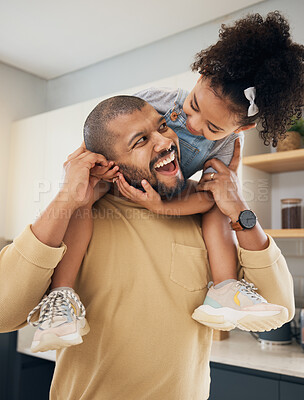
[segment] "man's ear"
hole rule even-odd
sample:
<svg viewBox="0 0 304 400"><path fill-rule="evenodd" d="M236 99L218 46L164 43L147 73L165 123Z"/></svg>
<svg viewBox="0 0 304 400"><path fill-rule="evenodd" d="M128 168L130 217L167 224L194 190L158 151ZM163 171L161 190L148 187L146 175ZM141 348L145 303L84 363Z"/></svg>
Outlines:
<svg viewBox="0 0 304 400"><path fill-rule="evenodd" d="M256 127L256 123L251 123L253 124L249 124L241 127L234 131L235 133L239 133L239 132L248 130Z"/></svg>

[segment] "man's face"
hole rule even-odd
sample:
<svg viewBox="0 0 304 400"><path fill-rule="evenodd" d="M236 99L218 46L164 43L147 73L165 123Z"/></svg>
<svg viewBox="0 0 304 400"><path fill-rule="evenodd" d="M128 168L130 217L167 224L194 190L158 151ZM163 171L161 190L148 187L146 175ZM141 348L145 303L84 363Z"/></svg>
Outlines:
<svg viewBox="0 0 304 400"><path fill-rule="evenodd" d="M146 179L161 196L172 196L178 193L184 187L184 179L179 165L180 153L177 135L168 127L164 118L151 106L147 104L139 111L124 115L119 116L108 124L108 129L115 135L114 148L116 155L115 161L129 184L135 187L142 189L141 180Z"/></svg>

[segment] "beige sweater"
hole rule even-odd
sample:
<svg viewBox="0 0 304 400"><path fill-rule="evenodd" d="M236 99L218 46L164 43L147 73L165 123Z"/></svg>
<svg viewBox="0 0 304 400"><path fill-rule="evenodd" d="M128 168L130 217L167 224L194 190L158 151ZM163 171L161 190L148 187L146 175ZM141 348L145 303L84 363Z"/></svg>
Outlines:
<svg viewBox="0 0 304 400"><path fill-rule="evenodd" d="M100 200L94 218L94 231L75 288L86 307L88 321L92 330L84 339L84 343L58 352L55 372L51 390L51 400L203 400L208 398L209 388L209 360L212 330L191 319L192 311L204 301L210 276L206 250L201 235L199 216L169 217L155 215L139 206L108 194ZM65 244L58 248L51 248L41 243L33 234L29 225L15 240L0 253L0 332L17 330L24 324L28 313L39 301L48 287L54 269L64 255ZM271 302L287 306L291 319L294 312L293 288L292 279L283 256L271 237L269 248L262 251L249 251L239 248L238 252L240 263L239 277L255 283L261 294Z"/></svg>

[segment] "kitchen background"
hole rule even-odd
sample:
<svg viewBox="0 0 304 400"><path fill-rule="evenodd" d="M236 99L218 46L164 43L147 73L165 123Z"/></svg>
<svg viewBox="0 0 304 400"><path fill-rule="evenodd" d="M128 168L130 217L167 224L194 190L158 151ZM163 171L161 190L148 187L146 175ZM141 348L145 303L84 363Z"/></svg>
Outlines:
<svg viewBox="0 0 304 400"><path fill-rule="evenodd" d="M300 0L232 1L228 4L223 0L213 3L212 13L181 29L175 28L167 37L157 37L135 48L117 50L116 55L69 72L57 69L46 71L43 66L45 61L41 58L41 69L30 73L9 65L4 52L0 58L8 63L0 62L0 205L0 249L22 231L25 225L31 222L48 203L55 193L61 174L61 166L67 155L80 145L82 125L87 114L101 99L117 93L133 93L141 88L153 85L160 86L191 88L198 77L188 70L195 53L216 41L220 24L231 22L250 12L266 13L275 10L282 11L290 21L294 40L304 44L304 2ZM281 198L304 198L304 154L295 171L270 173L244 165L241 169L244 193L252 209L256 212L263 227L277 230L281 228ZM214 345L213 372L218 367L222 374L223 369L219 364L250 368L247 372L255 369L270 374L287 374L289 378L296 377L292 384L302 386L303 382L296 381L297 378L304 378L304 358L298 359L297 353L301 354L300 346L287 348L272 361L263 359L256 365L250 358L250 352L256 353L256 343L249 342L242 336L232 335L230 339ZM297 307L304 307L304 236L303 231L292 238L276 238L278 244L285 255L294 278L296 303ZM257 133L250 131L245 137L244 157L276 151L264 146ZM155 1L155 7L166 8L167 17L181 23L183 14L183 2ZM0 359L4 360L8 355L7 351L15 346L15 339L7 335L2 343L0 334ZM290 387L285 383L276 396L276 389L269 389L271 394L260 398L285 400L284 391L290 394ZM229 347L236 352L243 351L247 356L241 363L226 352ZM18 391L8 395L4 388L2 396L0 378L0 399L19 399L21 395ZM3 34L8 20L0 2L0 20ZM274 381L276 377L259 373L259 385L263 386L267 379ZM29 338L25 333L19 342L19 350L26 348ZM73 47L65 49L67 53L81 50L75 42ZM8 358L6 372L17 369ZM280 365L294 362L293 369L283 369ZM55 1L53 7L63 8L63 2ZM73 8L76 2L67 1L65 5ZM138 36L144 27L138 23ZM204 2L192 1L192 5L200 3L200 8ZM16 21L23 16L17 11ZM133 0L129 2L134 8L137 2ZM291 399L304 398L304 393L302 397L285 397ZM158 30L158 20L155 20L155 29ZM205 2L205 9L212 7ZM23 2L13 1L18 6ZM34 51L39 53L39 45ZM30 366L32 360L26 359ZM278 231L274 235L283 235ZM275 363L281 364L275 369ZM132 13L132 6L127 11ZM302 211L302 228L304 223ZM236 370L229 373L240 373Z"/></svg>

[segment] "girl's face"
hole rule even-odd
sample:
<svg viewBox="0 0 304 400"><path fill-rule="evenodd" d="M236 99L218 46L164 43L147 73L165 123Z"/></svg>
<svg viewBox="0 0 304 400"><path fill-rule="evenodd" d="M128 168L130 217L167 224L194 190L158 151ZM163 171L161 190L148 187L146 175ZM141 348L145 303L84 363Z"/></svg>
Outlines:
<svg viewBox="0 0 304 400"><path fill-rule="evenodd" d="M252 128L255 124L240 127L237 121L238 120L237 115L231 113L229 109L229 104L227 100L220 98L210 86L208 78L204 78L201 76L197 82L197 83L184 102L183 109L187 116L186 126L190 133L194 135L203 136L207 139L213 141L221 139L235 132L235 133Z"/></svg>

